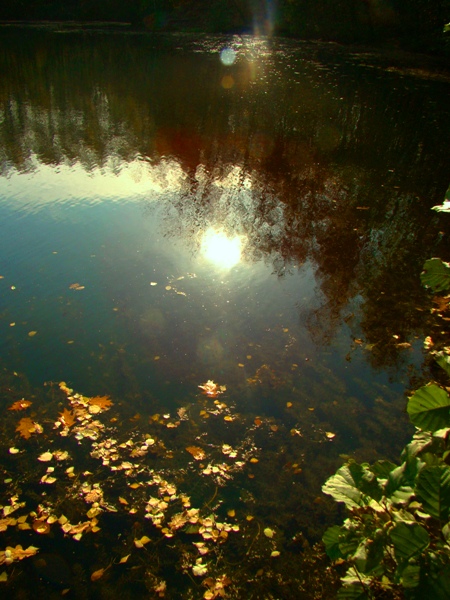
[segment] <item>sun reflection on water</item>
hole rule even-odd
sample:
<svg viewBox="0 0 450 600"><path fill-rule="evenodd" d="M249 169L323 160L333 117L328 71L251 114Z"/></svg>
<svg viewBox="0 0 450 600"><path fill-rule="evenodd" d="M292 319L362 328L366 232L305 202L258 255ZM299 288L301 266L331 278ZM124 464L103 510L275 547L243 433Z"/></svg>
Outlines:
<svg viewBox="0 0 450 600"><path fill-rule="evenodd" d="M201 244L201 252L204 258L213 263L218 267L228 269L239 263L241 259L242 241L241 236L230 237L222 230L218 230L210 228L204 233Z"/></svg>

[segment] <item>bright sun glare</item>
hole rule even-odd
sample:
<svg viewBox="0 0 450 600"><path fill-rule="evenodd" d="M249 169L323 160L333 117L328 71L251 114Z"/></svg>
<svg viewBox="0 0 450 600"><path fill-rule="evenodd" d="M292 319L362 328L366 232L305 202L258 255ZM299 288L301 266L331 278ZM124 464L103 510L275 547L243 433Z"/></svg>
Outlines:
<svg viewBox="0 0 450 600"><path fill-rule="evenodd" d="M237 236L230 238L222 231L218 231L210 227L204 234L201 247L203 256L208 260L214 263L217 267L230 268L238 263L241 258L241 237Z"/></svg>

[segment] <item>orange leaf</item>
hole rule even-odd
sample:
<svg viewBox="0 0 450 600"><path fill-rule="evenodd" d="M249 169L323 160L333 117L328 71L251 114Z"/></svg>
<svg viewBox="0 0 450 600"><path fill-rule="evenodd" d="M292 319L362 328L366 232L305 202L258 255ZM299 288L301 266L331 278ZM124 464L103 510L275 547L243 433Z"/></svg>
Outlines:
<svg viewBox="0 0 450 600"><path fill-rule="evenodd" d="M22 398L22 399L15 402L8 408L8 410L15 411L23 410L30 406L33 402L26 400Z"/></svg>
<svg viewBox="0 0 450 600"><path fill-rule="evenodd" d="M101 569L94 571L91 575L91 581L96 581L100 579L104 574L106 570L105 568L101 568Z"/></svg>
<svg viewBox="0 0 450 600"><path fill-rule="evenodd" d="M75 419L73 413L67 409L65 408L62 413L59 413L59 421L65 426L70 428L75 423Z"/></svg>
<svg viewBox="0 0 450 600"><path fill-rule="evenodd" d="M190 453L194 458L196 460L201 460L205 458L206 457L206 453L204 452L202 448L197 447L193 446L186 447L186 451Z"/></svg>
<svg viewBox="0 0 450 600"><path fill-rule="evenodd" d="M19 422L15 430L25 439L29 439L33 433L42 433L43 431L42 427L31 419L27 417L23 417Z"/></svg>
<svg viewBox="0 0 450 600"><path fill-rule="evenodd" d="M112 401L108 398L110 397L106 395L107 396L96 396L89 399L89 404L98 406L102 409L106 409L113 405Z"/></svg>

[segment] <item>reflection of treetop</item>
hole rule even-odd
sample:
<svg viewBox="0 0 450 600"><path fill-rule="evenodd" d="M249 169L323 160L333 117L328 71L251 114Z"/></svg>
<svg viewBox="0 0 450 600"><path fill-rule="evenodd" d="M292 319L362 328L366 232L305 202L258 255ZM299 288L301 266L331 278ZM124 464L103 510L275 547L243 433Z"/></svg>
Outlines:
<svg viewBox="0 0 450 600"><path fill-rule="evenodd" d="M316 277L324 295L324 304L308 317L317 339L325 341L331 337L350 298L363 299L367 342L378 342L377 328L386 330L392 311L373 300L373 291L394 278L413 288L422 258L434 240L426 207L413 199L426 197L431 206L441 200L440 192L446 188L448 143L445 97L432 87L405 86L399 78L380 80L377 71L349 65L341 68L328 49L328 63L320 62L320 50L287 49L274 41L261 60L243 45L238 60L231 66L222 65L215 52L180 52L183 43L177 40L178 51L145 37L114 36L92 37L65 36L43 37L43 33L11 39L0 60L5 74L0 80L0 106L3 122L0 132L2 173L28 170L34 155L43 165L82 164L87 171L106 167L116 173L136 158L146 163L167 182L167 169L176 164L176 193L168 187L165 200L167 234L180 236L190 244L199 243L198 234L209 227L220 227L226 232L246 236L245 260L265 259L271 261L279 275L310 260L316 265ZM411 331L407 309L397 316L404 336ZM220 83L225 72L233 75L234 86L226 90Z"/></svg>

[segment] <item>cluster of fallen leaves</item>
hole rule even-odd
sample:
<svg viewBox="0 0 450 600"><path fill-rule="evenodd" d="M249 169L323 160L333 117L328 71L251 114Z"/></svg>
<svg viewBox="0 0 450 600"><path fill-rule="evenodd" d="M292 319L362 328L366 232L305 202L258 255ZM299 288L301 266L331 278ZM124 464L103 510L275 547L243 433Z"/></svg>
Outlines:
<svg viewBox="0 0 450 600"><path fill-rule="evenodd" d="M84 508L78 511L78 518L71 520L57 508L58 502L51 499L51 493L32 511L27 510L24 502L16 495L11 498L8 505L1 507L0 532L13 527L40 535L47 535L56 527L76 541L80 541L83 535L101 532L102 515L106 513L125 512L131 515L142 514L160 534L155 538L154 534L134 536L132 548L128 547L128 553L116 560L115 564L125 564L135 548L139 551L163 538L174 538L180 531L193 536L192 545L195 550L187 554L187 567L195 577L204 577L204 599L212 599L225 596L225 589L231 581L226 574L210 576L212 562L205 562L206 555L218 553L218 548L227 541L230 535L241 531L235 510L227 510L231 521L217 518L209 502L203 508L192 506L190 496L180 491L177 486L164 472L150 468L147 456L172 458L174 454L157 436L135 432L130 439L122 441L111 432L117 427L101 420L102 414L114 405L108 396L85 397L70 388L62 381L58 387L65 394L68 404L59 414L53 424L53 431L62 437L72 437L80 444L88 444L90 457L101 462L103 479L105 468L115 477L115 489L120 489L120 495L104 488L90 471L76 471L69 452L55 448L51 439L45 438L49 448L37 455L37 463L41 465L38 478L40 484L49 486ZM238 472L259 462L259 452L249 436L238 446L203 444L200 436L184 450L191 456L186 466L187 471L212 480L216 487L223 486ZM218 417L231 422L238 418L226 403L216 398L226 391L226 387L209 380L199 387L208 400L204 400L199 414L201 418ZM189 420L190 408L180 407L174 420L168 413L150 419L150 424L160 424L167 428L176 427ZM29 440L32 435L42 433L43 427L28 416L19 421L16 430L24 440ZM14 551L9 547L0 555L6 565L39 551L33 546L23 551L18 545ZM26 410L32 403L23 399L10 406L11 411ZM154 591L162 598L165 593L166 585L164 581L156 581ZM98 581L110 566L92 572L91 581ZM9 453L21 456L27 449L10 448ZM259 427L265 422L260 418L253 428ZM24 514L14 515L16 511Z"/></svg>
<svg viewBox="0 0 450 600"><path fill-rule="evenodd" d="M33 546L30 546L24 550L20 544L15 547L7 546L5 550L0 552L0 565L3 564L9 565L15 561L18 561L36 554L39 549Z"/></svg>

